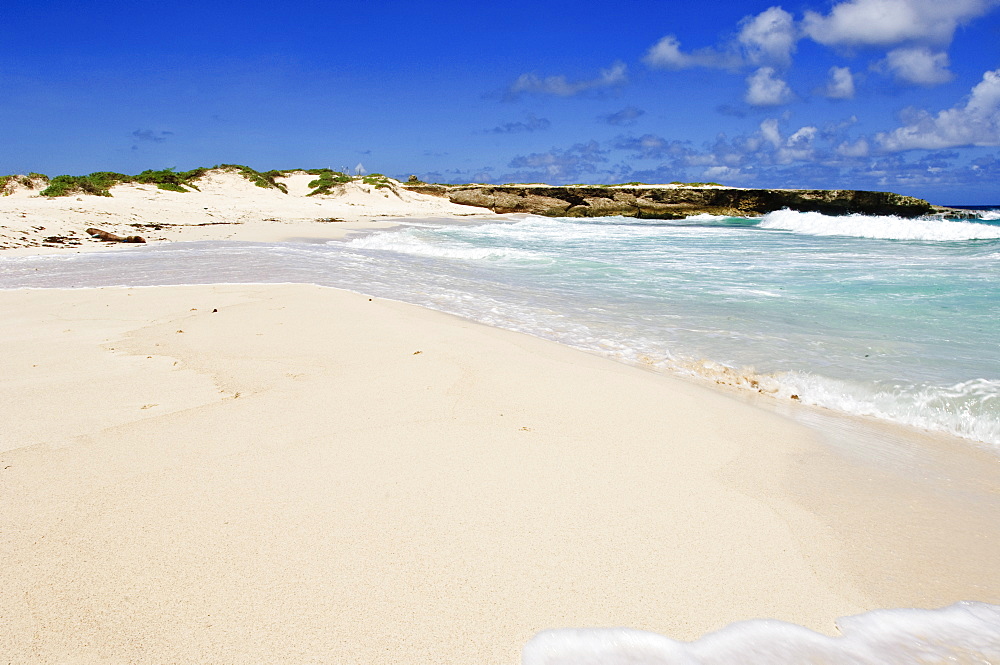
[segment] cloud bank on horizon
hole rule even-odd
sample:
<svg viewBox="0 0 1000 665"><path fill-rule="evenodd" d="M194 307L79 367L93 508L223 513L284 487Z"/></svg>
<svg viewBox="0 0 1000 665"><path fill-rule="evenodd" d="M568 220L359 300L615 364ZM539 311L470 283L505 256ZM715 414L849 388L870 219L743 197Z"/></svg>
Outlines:
<svg viewBox="0 0 1000 665"><path fill-rule="evenodd" d="M816 97L853 101L858 95L856 79L871 77L875 87L911 86L936 87L954 80L948 51L958 30L998 8L1000 0L960 0L948 4L933 0L847 0L833 4L826 13L806 9L799 17L776 5L740 19L729 36L716 44L685 50L678 34L668 33L649 47L641 61L653 70L718 69L743 77L745 87L742 100L748 107L776 109ZM885 184L952 179L987 182L1000 174L996 153L943 173L960 155L946 150L1000 146L1000 69L986 71L968 93L944 109L905 107L898 112L899 125L888 129L850 138L847 130L859 121L853 113L846 122L822 125L805 124L783 134L781 126L789 124L790 112L761 120L755 129L730 139L720 134L713 143L699 146L653 134L616 140L603 149L593 142L517 158L508 165L512 168L545 167L526 174L529 179L575 179L604 172L614 149L637 159L660 161L662 165L639 173L619 166L621 174L655 179L660 173L699 171L704 178L740 183L758 182L763 172L794 177L795 168L813 170L835 180L837 171L853 181L866 174ZM798 45L805 40L826 48L834 56L862 64L857 72L847 63L829 66L824 84L809 90L794 91L785 77L796 64ZM936 151L908 160L898 154L913 151ZM575 88L573 95L599 86L593 83ZM523 75L510 90L525 91ZM980 46L997 54L994 44L984 43ZM568 86L559 86L558 94L567 95ZM990 194L1000 201L995 183ZM551 92L539 85L532 92Z"/></svg>
<svg viewBox="0 0 1000 665"><path fill-rule="evenodd" d="M747 0L708 7L702 3L631 0L616 7L590 2L537 4L514 0L502 11L444 1L431 12L392 0L377 8L342 6L298 17L261 3L223 1L209 8L199 4L199 22L135 11L99 22L70 2L44 3L52 20L42 21L38 11L17 8L0 32L0 53L13 64L11 80L0 86L0 120L8 130L7 154L0 156L0 171L41 170L72 172L194 166L239 161L266 168L333 166L364 159L376 171L446 182L625 182L716 181L737 186L889 189L949 203L1000 203L1000 0L814 0L793 5Z"/></svg>

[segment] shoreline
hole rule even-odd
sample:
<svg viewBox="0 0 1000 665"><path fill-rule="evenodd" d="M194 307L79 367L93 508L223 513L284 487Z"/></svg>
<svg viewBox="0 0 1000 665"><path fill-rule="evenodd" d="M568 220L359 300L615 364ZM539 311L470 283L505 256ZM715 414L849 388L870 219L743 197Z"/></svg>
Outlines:
<svg viewBox="0 0 1000 665"><path fill-rule="evenodd" d="M210 224L190 223L168 224L177 228L162 237L152 239L149 244L208 241L262 243L320 244L402 227L411 221L445 224L484 224L515 221L530 214L524 213L492 214L469 206L432 201L431 207L437 214L419 215L420 206L435 197L409 192L418 199L406 203L409 214L388 214L371 195L386 197L373 187L357 186L355 191L335 196L324 196L313 205L344 204L358 208L350 211L350 220L289 220L267 219ZM846 411L819 404L804 404L823 411L829 409L840 418L860 419L861 426L869 419L873 427L884 425L900 429L896 437L939 436L956 439L996 455L992 442L944 430L928 430L913 424ZM691 378L697 383L734 390L740 395L753 395L755 376L744 376L724 364L722 371L695 372L664 368L672 376ZM23 257L107 251L126 251L143 245L126 243L111 243L93 240L76 248L40 246L1 249L0 256ZM233 188L250 189L255 196L266 199L289 194L276 194L275 190L260 190L234 173L213 171L206 179L211 186L229 196ZM114 190L124 196L173 194L141 185L116 185ZM310 176L285 176L292 193L302 197L304 183ZM189 192L180 197L202 194Z"/></svg>
<svg viewBox="0 0 1000 665"><path fill-rule="evenodd" d="M6 436L31 444L0 452L3 477L4 569L6 627L0 629L4 652L43 662L108 655L133 662L255 660L443 660L455 662L515 662L521 646L541 629L625 625L688 640L742 619L771 617L834 634L833 619L885 607L940 607L961 600L1000 603L1000 573L984 559L1000 539L992 470L974 450L951 456L947 474L908 477L891 458L879 466L843 456L802 425L749 399L542 340L411 305L310 285L192 286L0 291L6 349L3 402L21 416Z"/></svg>
<svg viewBox="0 0 1000 665"><path fill-rule="evenodd" d="M959 441L997 458L995 442L942 429L928 429L918 425L865 413L843 410L817 402L800 401L793 395L794 405L805 410L787 411L784 396L772 397L755 385L757 381L767 380L770 375L745 374L742 368L734 368L709 358L703 371L697 367L703 361L689 361L677 366L655 366L655 370L714 389L730 390L739 398L764 398L760 405L794 419L793 413L801 414L804 423L811 419L807 415L812 409L820 418L824 412L853 425L862 438L871 438L871 432L884 427L887 436L898 440L939 437L943 441ZM486 217L393 217L388 219L341 223L317 227L302 224L293 227L304 233L313 232L313 236L291 235L281 228L267 225L240 225L239 238L221 238L213 236L198 239L182 238L177 241L163 241L157 244L180 242L218 242L224 247L228 243L283 243L292 246L299 244L322 244L404 227L411 224L431 223L438 226L487 224L502 222L516 222L523 215L512 214ZM349 286L296 279L276 282L262 281L194 281L190 284L257 285L302 283L343 289L364 295L373 295L357 285ZM9 250L0 256L23 257L52 255L67 252L62 249L34 247ZM95 243L71 253L110 251L128 252L143 245ZM591 349L596 355L637 367L647 367L648 363L626 359ZM412 304L465 319L463 314L433 305L407 300L395 301ZM157 284L123 284L106 281L96 286L146 288ZM557 338L538 335L539 338L565 344ZM513 327L497 326L510 331L532 333ZM46 285L38 288L62 288L57 286ZM174 286L188 283L175 281Z"/></svg>

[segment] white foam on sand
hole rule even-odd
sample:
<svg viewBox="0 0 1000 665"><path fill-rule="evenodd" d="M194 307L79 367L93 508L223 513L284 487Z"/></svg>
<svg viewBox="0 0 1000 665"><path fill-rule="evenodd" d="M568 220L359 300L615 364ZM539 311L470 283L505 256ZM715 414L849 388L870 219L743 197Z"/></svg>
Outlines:
<svg viewBox="0 0 1000 665"><path fill-rule="evenodd" d="M1000 606L970 602L961 602L939 610L903 609L879 610L837 620L842 636L830 637L791 623L773 620L754 620L735 623L690 643L677 641L655 633L628 629L568 629L544 631L527 643L522 652L522 665L732 665L790 665L813 664L836 665L892 665L962 663L982 665L1000 662Z"/></svg>

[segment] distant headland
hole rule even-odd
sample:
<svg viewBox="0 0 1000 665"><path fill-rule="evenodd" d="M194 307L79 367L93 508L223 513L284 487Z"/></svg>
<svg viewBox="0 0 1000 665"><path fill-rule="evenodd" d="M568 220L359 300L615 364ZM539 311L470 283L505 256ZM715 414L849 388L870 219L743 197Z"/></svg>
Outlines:
<svg viewBox="0 0 1000 665"><path fill-rule="evenodd" d="M453 203L484 207L498 213L528 213L546 216L584 217L613 216L659 219L680 219L699 214L754 217L785 208L805 212L818 212L829 215L859 214L915 217L943 210L922 199L886 192L846 190L746 189L706 183L652 185L633 183L621 185L580 185L562 186L510 184L506 185L423 185L408 183L407 188L418 192L445 196Z"/></svg>
<svg viewBox="0 0 1000 665"><path fill-rule="evenodd" d="M112 196L111 187L128 184L155 185L158 189L177 192L200 191L198 182L212 171L224 171L239 175L259 187L288 193L284 180L293 174L310 175L306 197L337 197L353 182L397 194L402 191L447 199L454 204L484 208L496 213L527 213L548 216L591 217L616 215L652 219L678 219L700 214L739 216L757 216L785 208L831 215L858 214L912 217L949 211L918 198L888 192L838 189L756 189L732 187L713 183L688 183L650 184L634 182L614 185L480 184L443 184L425 183L413 176L404 182L380 174L352 175L326 168L259 171L243 165L224 164L181 172L170 169L145 171L137 175L108 172L98 172L83 176L58 175L52 178L38 174L0 176L0 193L7 195L18 189L29 189L43 197L91 195Z"/></svg>

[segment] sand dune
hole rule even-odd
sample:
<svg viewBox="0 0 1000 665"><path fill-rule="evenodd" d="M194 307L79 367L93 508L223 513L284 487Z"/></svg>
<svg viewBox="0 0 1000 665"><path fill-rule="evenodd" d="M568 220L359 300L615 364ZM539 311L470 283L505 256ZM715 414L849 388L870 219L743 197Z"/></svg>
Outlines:
<svg viewBox="0 0 1000 665"><path fill-rule="evenodd" d="M112 197L85 195L51 198L38 196L38 190L16 186L8 196L0 196L0 247L35 253L41 250L90 249L105 246L85 233L87 228L96 227L121 236L139 235L150 242L162 241L223 240L278 241L296 237L335 238L350 230L386 227L390 219L402 217L490 217L494 215L481 208L453 204L446 199L410 192L397 186L380 188L357 180L343 185L332 195L309 196L308 183L316 177L300 171L279 179L289 189L287 194L276 189L258 187L234 171L212 170L196 183L200 191L174 192L143 184L123 184L112 187ZM46 238L63 238L51 242Z"/></svg>

